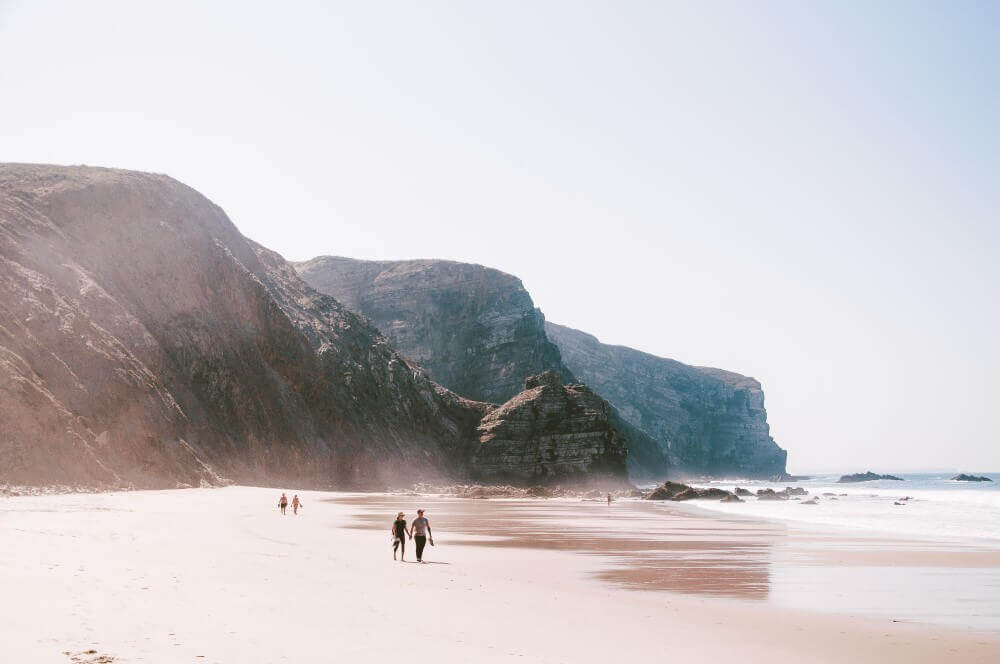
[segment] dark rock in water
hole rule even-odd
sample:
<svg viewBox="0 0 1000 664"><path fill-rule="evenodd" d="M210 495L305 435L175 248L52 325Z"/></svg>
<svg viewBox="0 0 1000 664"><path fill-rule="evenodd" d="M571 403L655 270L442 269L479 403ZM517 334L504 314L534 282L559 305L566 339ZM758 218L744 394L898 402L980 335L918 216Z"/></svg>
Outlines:
<svg viewBox="0 0 1000 664"><path fill-rule="evenodd" d="M684 501L699 498L700 496L699 492L694 488L690 487L672 497L671 500L678 501Z"/></svg>
<svg viewBox="0 0 1000 664"><path fill-rule="evenodd" d="M581 481L623 484L626 477L626 450L623 437L611 424L609 417L612 408L583 384L562 385L560 377L554 371L527 378L525 390L484 416L477 429L479 437L469 464L473 477L514 482L548 483L558 481Z"/></svg>
<svg viewBox="0 0 1000 664"><path fill-rule="evenodd" d="M411 467L424 476L462 474L477 424L489 406L463 399L437 385L395 351L376 328L334 300L311 289L280 256L247 240L218 207L194 190L166 176L100 168L0 164L0 358L0 483L152 488L225 484L226 480L265 485L384 487L392 468Z"/></svg>
<svg viewBox="0 0 1000 664"><path fill-rule="evenodd" d="M735 496L729 492L715 487L705 488L696 488L685 484L668 481L658 487L650 494L645 498L649 500L666 500L683 501L697 499L723 499L730 496Z"/></svg>
<svg viewBox="0 0 1000 664"><path fill-rule="evenodd" d="M962 473L951 478L953 481L974 482L990 482L993 480L991 478L984 476L978 476L966 474Z"/></svg>
<svg viewBox="0 0 1000 664"><path fill-rule="evenodd" d="M818 505L819 503L818 499L815 497L812 498L808 500L804 501L803 501L799 504L804 505Z"/></svg>
<svg viewBox="0 0 1000 664"><path fill-rule="evenodd" d="M700 489L698 491L699 493L698 498L709 499L723 499L734 495L729 492L720 488L710 487L712 488Z"/></svg>
<svg viewBox="0 0 1000 664"><path fill-rule="evenodd" d="M717 488L699 488L689 487L671 498L671 500L678 501L683 501L697 499L723 499L731 496L736 497L727 491Z"/></svg>
<svg viewBox="0 0 1000 664"><path fill-rule="evenodd" d="M903 481L903 478L898 477L891 475L880 475L869 471L865 473L852 474L842 476L838 481L838 483L853 483L880 480L886 480Z"/></svg>
<svg viewBox="0 0 1000 664"><path fill-rule="evenodd" d="M546 498L551 497L554 495L552 490L548 487L542 486L534 486L527 488L526 493L527 497L541 497Z"/></svg>
<svg viewBox="0 0 1000 664"><path fill-rule="evenodd" d="M750 491L740 487L736 487L735 491L735 495L740 496L751 496L755 495Z"/></svg>
<svg viewBox="0 0 1000 664"><path fill-rule="evenodd" d="M649 500L668 500L685 491L692 488L690 486L680 483L670 481L666 481L655 489L645 498Z"/></svg>
<svg viewBox="0 0 1000 664"><path fill-rule="evenodd" d="M894 501L893 505L902 506L907 504L906 502L898 501Z"/></svg>
<svg viewBox="0 0 1000 664"><path fill-rule="evenodd" d="M734 502L745 502L737 495L729 494L722 498L719 502L725 502L729 503Z"/></svg>
<svg viewBox="0 0 1000 664"><path fill-rule="evenodd" d="M800 487L787 487L779 492L769 488L756 491L759 500L786 500L790 499L799 500L799 496L808 495L808 491Z"/></svg>
<svg viewBox="0 0 1000 664"><path fill-rule="evenodd" d="M821 495L826 496L835 496L838 495L832 492L825 492Z"/></svg>

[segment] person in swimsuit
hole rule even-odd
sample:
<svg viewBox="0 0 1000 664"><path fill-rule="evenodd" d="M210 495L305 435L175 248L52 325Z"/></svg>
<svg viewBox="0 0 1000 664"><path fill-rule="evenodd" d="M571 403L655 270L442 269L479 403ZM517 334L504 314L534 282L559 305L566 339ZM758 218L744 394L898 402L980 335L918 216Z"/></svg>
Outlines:
<svg viewBox="0 0 1000 664"><path fill-rule="evenodd" d="M279 507L282 515L286 514L286 509L288 504L288 500L286 495L283 492L279 501Z"/></svg>
<svg viewBox="0 0 1000 664"><path fill-rule="evenodd" d="M297 515L297 510L303 505L297 495L294 495L292 500L293 514Z"/></svg>
<svg viewBox="0 0 1000 664"><path fill-rule="evenodd" d="M428 539L433 547L434 544L431 529L428 519L424 517L424 509L418 509L418 518L413 521L412 526L412 538L415 540L416 548L417 561L422 563L422 557L424 549Z"/></svg>
<svg viewBox="0 0 1000 664"><path fill-rule="evenodd" d="M393 538L393 559L396 560L396 554L397 548L401 549L400 556L400 562L404 561L405 553L405 539L407 535L411 536L407 528L407 524L403 512L399 512L392 526L391 530Z"/></svg>

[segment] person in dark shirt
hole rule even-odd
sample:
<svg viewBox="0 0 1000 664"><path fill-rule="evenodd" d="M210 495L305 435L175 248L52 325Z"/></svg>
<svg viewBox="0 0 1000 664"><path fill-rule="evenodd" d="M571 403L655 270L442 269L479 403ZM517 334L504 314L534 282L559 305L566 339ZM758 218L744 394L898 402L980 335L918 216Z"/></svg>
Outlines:
<svg viewBox="0 0 1000 664"><path fill-rule="evenodd" d="M406 536L412 536L407 528L407 524L403 512L399 512L392 526L391 530L393 538L393 559L396 560L396 551L400 548L400 562L404 561L405 553L405 544Z"/></svg>
<svg viewBox="0 0 1000 664"><path fill-rule="evenodd" d="M428 519L424 517L424 509L418 509L418 518L413 521L411 532L416 545L417 562L423 562L422 558L425 546L428 539L433 547L434 544L430 524Z"/></svg>

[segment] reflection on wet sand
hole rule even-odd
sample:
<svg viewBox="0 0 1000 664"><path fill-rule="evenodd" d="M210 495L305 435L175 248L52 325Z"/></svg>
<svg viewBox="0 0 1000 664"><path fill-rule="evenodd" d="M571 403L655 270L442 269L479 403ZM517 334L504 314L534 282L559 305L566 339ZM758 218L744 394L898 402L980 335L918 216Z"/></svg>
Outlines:
<svg viewBox="0 0 1000 664"><path fill-rule="evenodd" d="M420 506L425 509L437 533L448 533L450 541L455 541L454 532L474 537L460 538L456 543L475 546L556 549L600 556L606 560L594 573L597 578L633 589L666 590L680 593L766 600L770 589L772 548L786 537L786 528L778 524L712 516L702 517L672 506L627 501L610 505L595 501L489 500L419 497ZM356 507L358 523L352 527L388 531L391 518L403 504L415 502L414 496L357 495L332 499ZM416 505L403 509L412 517Z"/></svg>

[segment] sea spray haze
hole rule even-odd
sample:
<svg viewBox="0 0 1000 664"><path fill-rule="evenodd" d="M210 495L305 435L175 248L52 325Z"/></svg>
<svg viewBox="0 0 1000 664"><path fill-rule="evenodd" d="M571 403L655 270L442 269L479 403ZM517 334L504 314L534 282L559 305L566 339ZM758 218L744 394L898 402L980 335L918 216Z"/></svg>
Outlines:
<svg viewBox="0 0 1000 664"><path fill-rule="evenodd" d="M298 485L377 484L389 458L433 475L448 473L483 412L480 407L440 388L407 363L371 325L330 298L311 290L279 256L245 239L220 208L191 189L166 176L98 168L0 165L0 422L0 483L162 487L226 482L265 483L294 479Z"/></svg>

